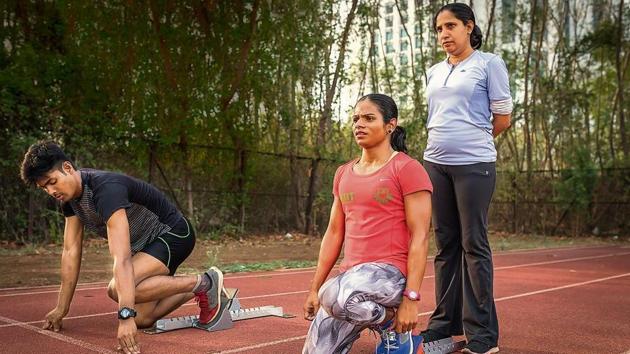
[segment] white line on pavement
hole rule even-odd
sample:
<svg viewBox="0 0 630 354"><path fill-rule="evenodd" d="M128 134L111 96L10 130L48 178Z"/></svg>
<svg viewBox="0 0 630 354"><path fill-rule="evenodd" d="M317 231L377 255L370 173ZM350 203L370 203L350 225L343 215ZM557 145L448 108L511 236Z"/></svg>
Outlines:
<svg viewBox="0 0 630 354"><path fill-rule="evenodd" d="M503 301L545 293L550 292L596 283L618 278L630 276L630 272L618 275L601 278L583 282L575 283L557 287L543 289L536 291L508 296L495 299L495 302ZM281 340L272 341L272 342L261 343L256 345L238 348L220 352L218 354L238 353L246 351L275 345L305 339L306 335L303 336L293 337ZM419 317L429 315L434 311L429 311L418 314ZM622 354L630 354L630 350L628 352Z"/></svg>
<svg viewBox="0 0 630 354"><path fill-rule="evenodd" d="M630 252L624 252L620 253L590 256L547 261L499 267L494 267L495 271L499 270L526 267L531 266L551 264L568 262L592 259L603 258L630 254ZM265 274L225 277L226 280L253 278L261 278L282 276L289 275L309 273L314 272L314 270L307 270L301 271L275 273L267 273ZM7 297L44 294L51 293L58 293L58 289L51 290L5 294L0 294L0 297ZM107 287L89 287L85 288L76 289L75 292L81 291L105 289ZM431 278L434 276L428 276L425 278Z"/></svg>
<svg viewBox="0 0 630 354"><path fill-rule="evenodd" d="M42 329L23 322L17 321L0 315L0 321L7 322L14 325L25 329L31 331L44 335L48 336L61 341L78 346L85 349L99 353L108 354L114 354L114 351L108 350L84 341L61 334L60 333Z"/></svg>

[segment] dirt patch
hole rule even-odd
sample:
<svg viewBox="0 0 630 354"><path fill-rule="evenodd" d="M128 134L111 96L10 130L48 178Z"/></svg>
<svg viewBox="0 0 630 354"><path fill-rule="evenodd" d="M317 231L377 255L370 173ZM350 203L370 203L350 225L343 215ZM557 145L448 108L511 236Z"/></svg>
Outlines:
<svg viewBox="0 0 630 354"><path fill-rule="evenodd" d="M317 261L321 238L297 234L291 235L252 236L238 240L231 239L223 242L198 240L192 255L180 267L181 273L192 273L207 269L209 265L227 266L225 265L261 263L275 261ZM49 245L41 247L17 247L9 245L0 245L0 288L22 286L32 286L58 284L60 280L59 272L62 249L60 245ZM600 245L609 244L623 244L630 245L630 239L622 239L587 237L549 237L533 235L515 235L495 233L490 236L490 243L495 251L531 248ZM112 276L112 262L105 240L92 239L85 241L79 282L108 281ZM435 254L434 241L430 240L430 254Z"/></svg>
<svg viewBox="0 0 630 354"><path fill-rule="evenodd" d="M209 265L219 265L258 263L281 260L292 261L316 261L318 255L321 239L317 237L292 234L293 235L259 236L221 242L205 240L198 240L192 255L180 266L178 273L192 273L207 269ZM0 265L0 288L22 286L34 286L56 284L60 282L60 266L62 249L61 245L48 245L36 248L30 247L18 247L5 245L1 250ZM108 281L112 276L112 260L105 240L91 239L84 243L80 276L79 282L87 282Z"/></svg>

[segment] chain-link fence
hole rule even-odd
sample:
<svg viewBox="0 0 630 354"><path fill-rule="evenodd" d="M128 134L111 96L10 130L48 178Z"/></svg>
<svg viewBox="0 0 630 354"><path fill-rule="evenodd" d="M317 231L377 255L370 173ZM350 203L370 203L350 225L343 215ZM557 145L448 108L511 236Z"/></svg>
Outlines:
<svg viewBox="0 0 630 354"><path fill-rule="evenodd" d="M304 232L307 218L311 217L310 233L322 235L326 228L332 199L331 189L334 171L344 161L340 159L319 159L317 164L318 184L310 188L314 160L309 156L197 146L202 152L195 151L195 161L180 155L173 149L162 151L164 159L160 159L160 149L154 149L132 161L124 156L108 156L100 166L84 166L118 170L151 182L172 199L184 213L191 217L200 233L215 238L245 234L264 233ZM573 170L518 172L500 170L497 174L497 184L489 216L490 230L516 233L557 234L571 235L586 234L628 234L630 215L630 168L612 168L595 170ZM25 243L34 242L58 242L62 239L63 219L55 202L40 191L28 190L20 184L17 174L13 176L0 176L2 185L6 187L0 206L1 240Z"/></svg>

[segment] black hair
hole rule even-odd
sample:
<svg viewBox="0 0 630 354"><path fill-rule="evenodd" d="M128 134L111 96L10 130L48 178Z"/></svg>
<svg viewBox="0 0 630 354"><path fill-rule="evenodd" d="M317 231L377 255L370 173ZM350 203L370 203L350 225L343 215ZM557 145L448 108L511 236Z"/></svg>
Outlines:
<svg viewBox="0 0 630 354"><path fill-rule="evenodd" d="M385 124L389 123L394 118L398 119L398 109L394 100L387 95L375 93L371 93L363 96L357 102L368 100L376 105L383 118ZM395 151L407 152L407 148L405 144L406 134L405 129L398 124L395 129L391 134L390 144Z"/></svg>
<svg viewBox="0 0 630 354"><path fill-rule="evenodd" d="M38 179L44 176L53 169L56 168L63 172L62 167L63 162L68 161L76 170L76 167L72 161L66 155L59 145L52 141L40 141L30 146L24 157L21 166L21 178L26 185L31 186L35 185Z"/></svg>
<svg viewBox="0 0 630 354"><path fill-rule="evenodd" d="M478 49L482 46L483 35L481 30L476 23L475 16L473 10L467 5L463 3L450 3L441 7L436 13L433 19L433 27L435 31L436 25L438 15L444 11L450 11L455 17L461 21L466 25L468 21L472 21L474 26L472 32L470 36L470 43L473 49Z"/></svg>

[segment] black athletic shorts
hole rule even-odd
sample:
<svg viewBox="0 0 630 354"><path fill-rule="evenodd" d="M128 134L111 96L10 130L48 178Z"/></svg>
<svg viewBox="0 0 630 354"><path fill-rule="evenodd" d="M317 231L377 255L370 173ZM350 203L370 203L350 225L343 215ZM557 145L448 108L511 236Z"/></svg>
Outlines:
<svg viewBox="0 0 630 354"><path fill-rule="evenodd" d="M167 266L170 275L174 275L180 264L191 254L194 247L196 239L194 230L189 221L183 216L170 231L159 236L153 241L143 248L141 251L150 255L158 259Z"/></svg>

